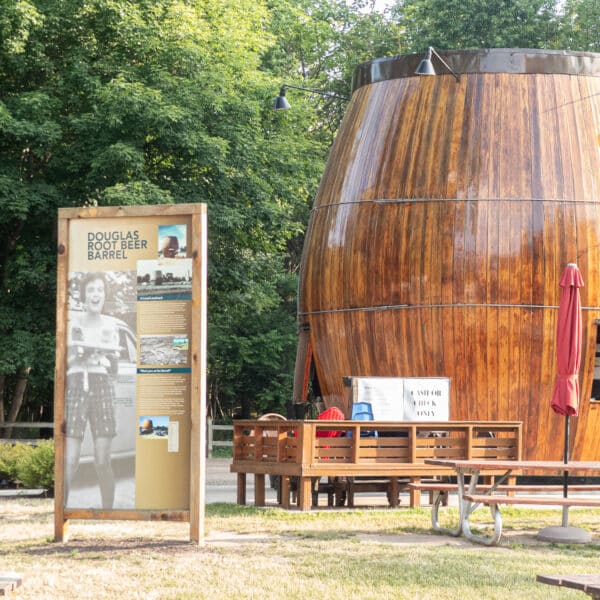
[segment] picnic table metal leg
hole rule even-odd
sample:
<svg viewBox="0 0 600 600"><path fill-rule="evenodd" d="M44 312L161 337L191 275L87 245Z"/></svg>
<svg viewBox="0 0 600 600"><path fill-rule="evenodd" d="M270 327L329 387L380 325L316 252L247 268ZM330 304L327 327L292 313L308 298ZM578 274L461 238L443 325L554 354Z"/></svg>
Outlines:
<svg viewBox="0 0 600 600"><path fill-rule="evenodd" d="M468 501L466 503L467 515L463 521L463 531L466 538L473 542L479 543L487 546L496 545L500 539L502 534L502 517L498 505L494 503L490 503L489 506L494 523L494 528L492 534L488 536L479 535L472 533L469 521L469 517L476 505Z"/></svg>
<svg viewBox="0 0 600 600"><path fill-rule="evenodd" d="M463 502L462 498L464 491L464 475L460 472L457 477L458 483L459 515L458 522L455 528L444 528L439 525L439 507L444 504L447 497L447 492L438 490L434 491L434 500L433 500L431 517L432 521L432 527L435 531L457 537L461 536L463 523L462 514L462 506Z"/></svg>
<svg viewBox="0 0 600 600"><path fill-rule="evenodd" d="M462 531L462 522L460 517L455 528L445 528L440 526L439 521L439 507L445 504L445 500L447 496L447 492L443 491L434 491L433 493L432 514L431 512L432 527L435 531L457 537L461 535Z"/></svg>
<svg viewBox="0 0 600 600"><path fill-rule="evenodd" d="M482 544L487 546L496 545L500 539L502 534L502 517L497 504L490 502L489 507L494 524L493 531L490 536L474 534L471 529L470 524L470 516L479 505L479 503L474 503L464 498L465 491L464 486L464 474L460 473L459 480L459 500L461 507L461 515L462 527L465 538L473 542ZM475 494L479 475L479 471L472 471L471 476L468 494ZM491 496L498 485L504 482L508 477L509 473L507 473L496 481L487 493Z"/></svg>

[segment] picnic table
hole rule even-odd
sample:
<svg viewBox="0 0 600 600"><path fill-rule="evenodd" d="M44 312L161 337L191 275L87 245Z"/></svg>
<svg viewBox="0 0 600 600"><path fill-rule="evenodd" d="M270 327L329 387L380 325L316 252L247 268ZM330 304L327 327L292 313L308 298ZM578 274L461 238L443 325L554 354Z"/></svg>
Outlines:
<svg viewBox="0 0 600 600"><path fill-rule="evenodd" d="M583 575L537 575L536 581L550 585L580 590L591 596L593 600L600 600L600 574L585 574Z"/></svg>
<svg viewBox="0 0 600 600"><path fill-rule="evenodd" d="M538 495L513 495L497 493L509 478L524 473L531 473L547 475L560 475L564 473L599 476L600 472L600 462L571 461L567 463L559 461L509 460L478 460L426 459L425 464L450 467L456 472L459 509L459 523L455 529L442 529L432 516L433 529L457 536L462 534L471 541L487 545L496 545L500 539L502 532L502 517L498 504L510 504L556 506L600 507L600 497L584 497L578 496L566 497L555 495L548 496ZM471 515L481 503L489 506L494 522L493 532L489 535L481 535L473 533L470 522ZM494 476L494 482L481 490L480 477ZM544 491L544 486L540 484L538 491ZM469 483L464 482L468 475Z"/></svg>

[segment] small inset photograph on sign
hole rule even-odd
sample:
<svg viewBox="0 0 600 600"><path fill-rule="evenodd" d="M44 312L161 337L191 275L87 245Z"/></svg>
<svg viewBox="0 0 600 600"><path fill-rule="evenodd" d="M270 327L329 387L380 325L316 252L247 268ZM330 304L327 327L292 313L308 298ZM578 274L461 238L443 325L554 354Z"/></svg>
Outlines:
<svg viewBox="0 0 600 600"><path fill-rule="evenodd" d="M169 433L169 416L154 415L152 416L140 416L139 421L138 432L139 436L147 439L158 438L167 438Z"/></svg>
<svg viewBox="0 0 600 600"><path fill-rule="evenodd" d="M188 365L188 360L189 340L187 336L165 335L145 335L140 337L140 366L144 367L171 366L179 367Z"/></svg>
<svg viewBox="0 0 600 600"><path fill-rule="evenodd" d="M155 300L190 299L192 288L192 259L165 259L137 261L137 292L138 300Z"/></svg>
<svg viewBox="0 0 600 600"><path fill-rule="evenodd" d="M184 223L179 225L163 225L158 227L158 258L185 258L187 255L187 228Z"/></svg>

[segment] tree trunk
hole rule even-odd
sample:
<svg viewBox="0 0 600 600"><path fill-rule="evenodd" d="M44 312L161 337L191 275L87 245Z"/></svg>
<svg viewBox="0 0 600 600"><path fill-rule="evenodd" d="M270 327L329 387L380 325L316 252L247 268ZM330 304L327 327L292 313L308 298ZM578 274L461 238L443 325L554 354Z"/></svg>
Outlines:
<svg viewBox="0 0 600 600"><path fill-rule="evenodd" d="M0 424L4 423L5 420L4 415L4 393L5 377L7 377L3 374L0 374Z"/></svg>
<svg viewBox="0 0 600 600"><path fill-rule="evenodd" d="M0 373L0 426L5 422L4 413L4 395L5 375ZM4 428L0 427L0 438L6 437L6 434Z"/></svg>
<svg viewBox="0 0 600 600"><path fill-rule="evenodd" d="M251 404L249 400L244 396L241 400L241 418L244 419L249 419L250 417L250 412Z"/></svg>
<svg viewBox="0 0 600 600"><path fill-rule="evenodd" d="M29 367L18 371L17 379L7 419L8 422L15 422L23 403L24 396L28 381L28 376L31 370L31 367ZM12 438L12 432L13 428L7 428L5 431L5 437L9 439Z"/></svg>

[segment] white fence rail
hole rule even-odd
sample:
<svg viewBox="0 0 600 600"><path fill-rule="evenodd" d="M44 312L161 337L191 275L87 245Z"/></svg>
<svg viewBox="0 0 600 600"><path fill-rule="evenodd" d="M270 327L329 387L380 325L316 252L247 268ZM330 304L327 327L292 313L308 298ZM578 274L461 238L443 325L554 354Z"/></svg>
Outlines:
<svg viewBox="0 0 600 600"><path fill-rule="evenodd" d="M207 452L208 458L212 458L213 451L215 447L229 447L233 448L233 425L215 425L210 417L208 420ZM226 431L231 432L231 440L214 440L214 431Z"/></svg>
<svg viewBox="0 0 600 600"><path fill-rule="evenodd" d="M23 443L35 446L37 445L39 440L27 438L23 439L13 438L4 438L5 430L33 428L46 429L54 429L54 423L50 422L0 422L0 442L5 442L13 444L18 443Z"/></svg>
<svg viewBox="0 0 600 600"><path fill-rule="evenodd" d="M0 429L23 428L47 428L54 429L54 423L50 422L0 422Z"/></svg>

